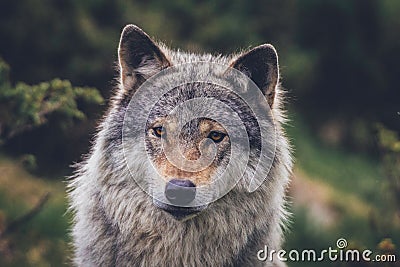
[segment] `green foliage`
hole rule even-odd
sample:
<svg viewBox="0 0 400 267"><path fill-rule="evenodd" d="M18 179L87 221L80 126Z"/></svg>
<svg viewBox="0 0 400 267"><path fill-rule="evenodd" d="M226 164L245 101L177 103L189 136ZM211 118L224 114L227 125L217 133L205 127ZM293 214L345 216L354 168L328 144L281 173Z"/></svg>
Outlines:
<svg viewBox="0 0 400 267"><path fill-rule="evenodd" d="M396 217L400 220L400 138L396 132L388 129L382 124L378 124L377 126L379 142L383 155L382 159L387 185L387 191L391 193L388 197L389 202L394 202L395 203L394 207L391 206L386 208L393 208L397 211Z"/></svg>
<svg viewBox="0 0 400 267"><path fill-rule="evenodd" d="M399 206L400 189L399 185L400 173L400 154L398 150L399 139L397 133L386 128L382 124L377 125L379 139L383 153L382 162L378 162L377 158L348 152L341 149L325 146L316 140L315 133L311 132L299 115L292 116L292 126L286 127L296 149L295 154L297 167L304 171L310 179L317 179L332 188L334 196L329 203L335 214L335 221L333 225L327 226L318 225L310 214L310 210L305 208L293 209L293 222L287 235L285 249L308 249L312 248L320 251L330 246L335 248L335 243L338 238L346 238L351 246L362 250L367 248L377 253L395 254L399 257L393 248L400 244L400 213ZM289 266L320 266L323 264L304 262L288 263ZM352 262L339 264L335 263L324 263L324 266L354 266ZM370 263L362 266L381 266L381 264ZM355 205L355 200L359 201L363 205ZM394 262L384 266L397 266Z"/></svg>
<svg viewBox="0 0 400 267"><path fill-rule="evenodd" d="M23 167L28 171L32 172L36 170L37 168L37 164L36 157L34 155L30 154L26 154L21 157L20 161Z"/></svg>
<svg viewBox="0 0 400 267"><path fill-rule="evenodd" d="M287 131L292 138L292 142L295 149L295 157L297 166L303 170L312 177L317 177L332 186L345 192L357 195L365 201L378 207L382 204L382 197L374 191L381 186L383 177L379 163L372 157L365 155L355 153L351 153L340 148L334 148L324 145L310 129L301 116L293 114L291 126L287 127Z"/></svg>
<svg viewBox="0 0 400 267"><path fill-rule="evenodd" d="M63 119L57 123L67 123L72 121L72 119L85 119L85 114L78 108L78 99L88 103L102 103L103 99L100 94L95 88L83 87L73 87L70 82L66 80L54 79L48 82L44 82L33 86L20 82L13 87L8 79L9 66L0 58L0 120L1 124L0 133L0 138L7 139L30 129L41 126L47 122L49 117L54 113L62 115Z"/></svg>
<svg viewBox="0 0 400 267"><path fill-rule="evenodd" d="M71 219L68 213L66 215L65 186L62 181L46 181L30 174L18 163L0 155L0 169L8 174L5 176L0 176L0 266L63 266L69 262L69 249L68 224ZM50 194L47 202L30 217L26 217L37 205L42 197L48 193Z"/></svg>
<svg viewBox="0 0 400 267"><path fill-rule="evenodd" d="M390 130L386 128L381 124L377 125L378 132L379 142L381 146L387 153L391 153L395 154L400 153L400 140L398 136L397 132Z"/></svg>
<svg viewBox="0 0 400 267"><path fill-rule="evenodd" d="M0 256L0 266L60 266L68 261L68 245L69 239L67 233L69 218L65 215L66 211L66 204L62 198L63 192L57 190L56 195L52 195L49 202L44 207L37 215L22 225L15 231L5 236L0 239ZM23 210L26 210L26 205L22 205L22 201L17 201L11 202L4 197L0 197L0 215L4 217L3 221L6 225L12 223L12 219L21 216ZM1 196L7 196L3 191ZM2 224L0 219L0 233Z"/></svg>

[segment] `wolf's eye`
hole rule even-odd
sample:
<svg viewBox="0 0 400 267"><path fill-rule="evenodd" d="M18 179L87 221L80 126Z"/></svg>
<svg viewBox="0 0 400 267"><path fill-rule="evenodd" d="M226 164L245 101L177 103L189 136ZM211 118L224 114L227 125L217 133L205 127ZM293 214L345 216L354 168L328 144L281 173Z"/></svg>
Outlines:
<svg viewBox="0 0 400 267"><path fill-rule="evenodd" d="M165 133L165 129L161 126L157 127L154 127L153 130L154 134L158 137L162 137Z"/></svg>
<svg viewBox="0 0 400 267"><path fill-rule="evenodd" d="M226 135L226 134L216 131L211 131L208 136L208 138L209 138L215 142L216 143L218 143L222 141Z"/></svg>

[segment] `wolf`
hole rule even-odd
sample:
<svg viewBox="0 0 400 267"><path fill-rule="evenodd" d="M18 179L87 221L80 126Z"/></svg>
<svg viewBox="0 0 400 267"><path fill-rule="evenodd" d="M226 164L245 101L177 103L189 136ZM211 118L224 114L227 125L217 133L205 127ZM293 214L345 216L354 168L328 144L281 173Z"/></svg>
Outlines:
<svg viewBox="0 0 400 267"><path fill-rule="evenodd" d="M110 106L100 124L90 152L77 166L74 174L68 181L68 192L70 209L73 214L72 240L74 253L72 262L77 266L285 266L276 259L264 263L257 258L257 252L266 246L271 250L279 250L283 240L283 233L287 218L285 194L290 179L292 167L291 147L283 129L286 119L283 107L284 95L281 87L277 52L272 45L264 44L238 54L227 56L189 53L172 50L150 38L145 32L135 25L127 25L122 32L118 49L119 83L110 102ZM262 128L253 111L238 95L221 85L200 82L197 78L207 78L213 70L213 64L226 67L226 71L235 70L250 80L262 97L262 103L269 111L273 128ZM248 190L249 181L246 175L236 175L240 168L235 165L223 176L230 181L217 183L216 179L229 164L229 158L239 151L239 158L243 155L240 141L237 147L233 144L235 130L228 132L228 128L236 127L232 117L243 122L248 146L248 160L244 173L257 174L260 178L255 190ZM180 72L172 72L164 83L149 82L156 74L180 65ZM275 146L273 152L258 162L261 154L261 134ZM175 107L195 99L200 99L200 105L186 108L188 112L174 113ZM199 116L185 120L183 116L197 107ZM173 84L178 77L196 78L193 82ZM200 71L192 66L198 62L211 64ZM150 93L141 98L137 96L145 85ZM208 118L201 115L204 110L221 119ZM162 88L169 89L154 101L150 99L159 93ZM257 167L261 167L261 174L256 172ZM228 108L235 116L227 113Z"/></svg>

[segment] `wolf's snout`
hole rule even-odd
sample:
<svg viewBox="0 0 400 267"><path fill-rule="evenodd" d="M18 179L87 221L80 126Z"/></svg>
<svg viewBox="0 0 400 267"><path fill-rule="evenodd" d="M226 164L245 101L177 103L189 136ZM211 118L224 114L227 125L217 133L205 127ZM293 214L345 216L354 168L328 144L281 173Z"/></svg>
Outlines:
<svg viewBox="0 0 400 267"><path fill-rule="evenodd" d="M171 179L167 184L165 190L165 196L171 203L171 204L179 206L182 205L186 205L188 204L195 199L196 191L196 187L194 183L189 180L175 179Z"/></svg>

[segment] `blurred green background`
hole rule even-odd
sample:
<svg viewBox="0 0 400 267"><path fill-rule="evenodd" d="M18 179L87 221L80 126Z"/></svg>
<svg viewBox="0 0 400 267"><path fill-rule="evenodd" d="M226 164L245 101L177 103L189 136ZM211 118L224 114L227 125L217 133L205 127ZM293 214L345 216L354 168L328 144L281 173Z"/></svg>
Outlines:
<svg viewBox="0 0 400 267"><path fill-rule="evenodd" d="M10 1L0 0L0 266L53 266L68 265L70 254L68 231L71 216L66 212L65 177L71 174L70 164L80 160L81 153L87 153L96 123L105 110L115 82L115 63L120 32L125 24L134 23L141 27L150 35L172 47L195 52L229 53L267 42L273 44L279 52L283 86L288 90L289 114L291 121L286 127L295 149L296 164L289 195L293 215L286 236L285 249L325 249L335 247L337 238L346 238L350 248L370 249L379 254L395 254L399 261L400 231L400 66L400 0L275 0L265 1L225 0L121 1L88 0L70 1L30 0ZM289 262L289 266L399 266L399 263L332 262L316 263Z"/></svg>

